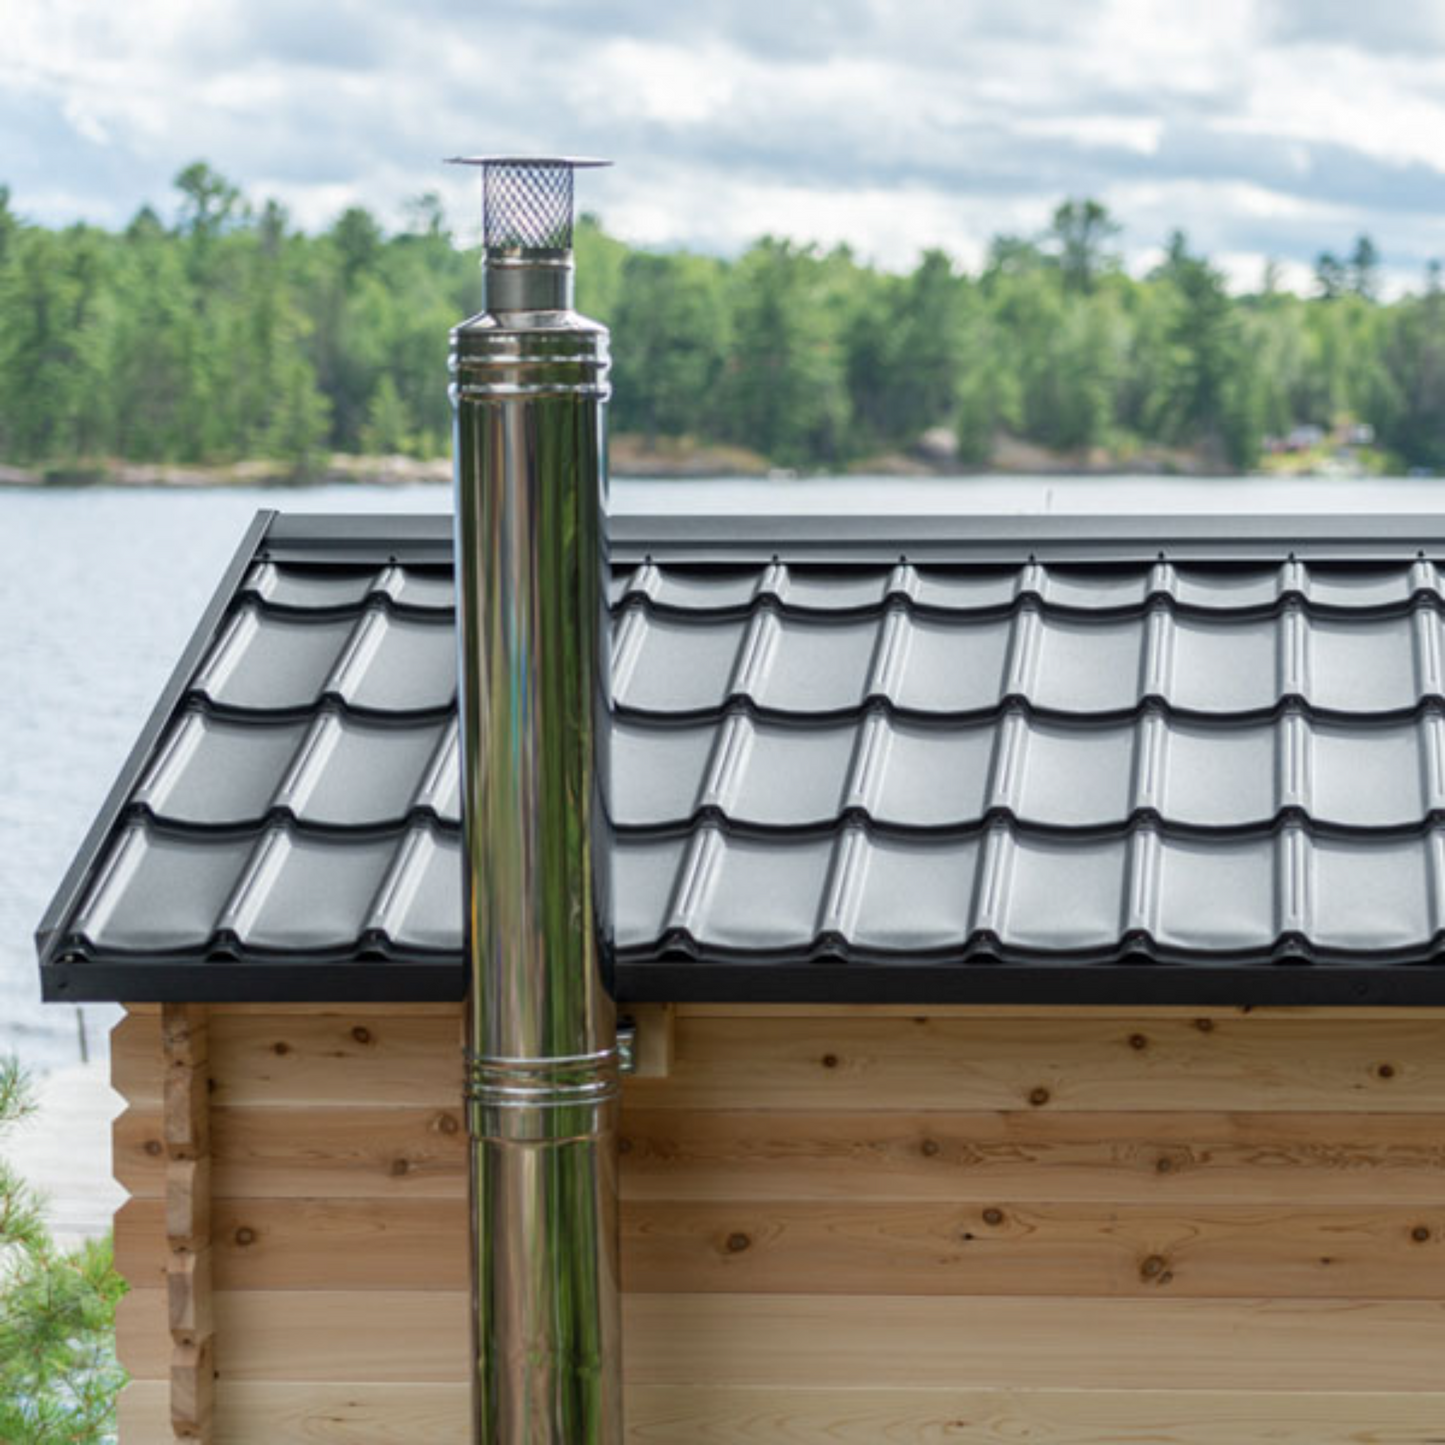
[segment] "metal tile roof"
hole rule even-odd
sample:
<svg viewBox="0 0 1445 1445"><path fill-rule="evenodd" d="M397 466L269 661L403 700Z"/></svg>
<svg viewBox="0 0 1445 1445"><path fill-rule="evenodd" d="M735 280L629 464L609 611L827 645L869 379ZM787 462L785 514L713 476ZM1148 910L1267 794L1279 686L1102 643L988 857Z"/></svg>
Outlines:
<svg viewBox="0 0 1445 1445"><path fill-rule="evenodd" d="M621 998L1316 1002L1445 1001L1445 972L1433 967L1445 924L1445 688L1440 541L1368 523L1347 544L1250 534L1242 522L1151 540L1105 522L1046 540L950 537L829 539L824 526L772 547L672 520L634 526L613 553L615 900ZM458 996L462 988L459 812L450 533L425 520L264 518L248 539L40 934L49 997L337 998Z"/></svg>

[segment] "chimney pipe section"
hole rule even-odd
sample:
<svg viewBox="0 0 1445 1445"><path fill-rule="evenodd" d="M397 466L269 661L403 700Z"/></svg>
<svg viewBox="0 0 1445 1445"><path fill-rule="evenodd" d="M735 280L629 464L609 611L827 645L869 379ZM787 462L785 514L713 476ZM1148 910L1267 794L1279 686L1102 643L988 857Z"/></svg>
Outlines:
<svg viewBox="0 0 1445 1445"><path fill-rule="evenodd" d="M611 978L612 933L606 795L610 703L607 647L605 405L608 394L608 332L572 310L572 174L587 161L465 157L483 168L486 308L451 333L463 786L470 978L465 1061L471 1159L475 1445L622 1445L616 1157L619 1060Z"/></svg>

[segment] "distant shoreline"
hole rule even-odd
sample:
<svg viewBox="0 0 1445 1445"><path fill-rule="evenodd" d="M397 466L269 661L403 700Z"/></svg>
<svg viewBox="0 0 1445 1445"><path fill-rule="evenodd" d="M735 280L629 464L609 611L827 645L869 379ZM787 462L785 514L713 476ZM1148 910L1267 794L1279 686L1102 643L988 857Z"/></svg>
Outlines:
<svg viewBox="0 0 1445 1445"><path fill-rule="evenodd" d="M1015 475L1070 477L1236 477L1248 475L1221 465L1217 457L1197 449L1151 447L1123 455L1102 448L1083 453L1062 453L1011 438L1001 438L987 462L968 466L941 451L891 452L862 458L843 468L776 468L765 457L741 447L704 443L688 438L647 439L625 434L611 438L610 471L617 478L697 480L746 477L791 477L846 474L909 478ZM99 461L23 468L0 462L0 488L166 488L187 489L239 487L289 489L341 485L401 487L450 483L452 473L450 459L335 454L305 468L289 462L254 460L214 465ZM1293 465L1267 467L1261 475L1383 475L1362 467L1342 466L1326 458L1297 459Z"/></svg>

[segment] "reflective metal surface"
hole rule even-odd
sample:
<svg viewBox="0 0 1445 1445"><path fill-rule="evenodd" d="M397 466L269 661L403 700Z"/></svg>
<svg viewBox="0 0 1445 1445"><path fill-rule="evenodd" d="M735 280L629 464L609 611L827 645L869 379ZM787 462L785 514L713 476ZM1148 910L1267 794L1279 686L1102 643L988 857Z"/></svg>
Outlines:
<svg viewBox="0 0 1445 1445"><path fill-rule="evenodd" d="M488 250L487 310L453 332L459 643L471 989L468 1013L468 1117L472 1140L475 1439L481 1445L619 1445L621 1433L615 1158L618 1067L615 1012L608 986L612 946L606 804L608 717L604 581L606 330L572 312L570 253Z"/></svg>

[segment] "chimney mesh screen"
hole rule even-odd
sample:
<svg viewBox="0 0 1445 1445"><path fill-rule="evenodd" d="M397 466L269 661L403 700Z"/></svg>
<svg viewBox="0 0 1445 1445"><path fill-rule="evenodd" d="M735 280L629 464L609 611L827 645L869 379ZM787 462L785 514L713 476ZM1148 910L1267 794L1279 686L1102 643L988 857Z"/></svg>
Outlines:
<svg viewBox="0 0 1445 1445"><path fill-rule="evenodd" d="M491 162L483 167L484 213L484 236L487 247L570 250L573 238L573 167L565 163L531 163Z"/></svg>

